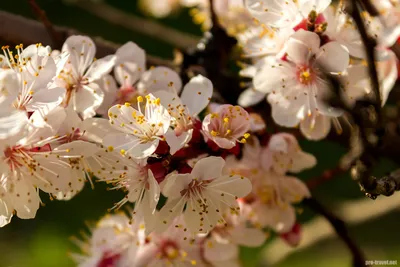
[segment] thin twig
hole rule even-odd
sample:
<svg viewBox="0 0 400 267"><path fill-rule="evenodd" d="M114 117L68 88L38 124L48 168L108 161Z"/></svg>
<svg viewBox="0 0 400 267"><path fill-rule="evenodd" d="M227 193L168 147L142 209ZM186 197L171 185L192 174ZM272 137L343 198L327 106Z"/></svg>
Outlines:
<svg viewBox="0 0 400 267"><path fill-rule="evenodd" d="M353 267L362 267L366 266L366 261L363 253L356 244L350 236L347 229L345 222L329 211L314 198L304 199L303 203L319 214L326 218L327 221L331 224L339 238L344 242L350 251L352 255L353 259Z"/></svg>
<svg viewBox="0 0 400 267"><path fill-rule="evenodd" d="M55 30L53 25L49 19L48 18L45 11L42 9L40 7L36 2L35 0L27 0L30 5L32 10L38 18L43 24L46 28L48 32L48 33L53 40L54 43L59 47L61 47L62 43L63 43L62 36Z"/></svg>
<svg viewBox="0 0 400 267"><path fill-rule="evenodd" d="M175 47L184 49L196 45L200 39L200 37L195 36L175 30L175 29L167 27L154 21L138 17L124 12L118 9L104 3L96 3L89 1L77 1L75 5L94 15L114 24L124 27L135 32L150 36L159 40L167 43Z"/></svg>
<svg viewBox="0 0 400 267"><path fill-rule="evenodd" d="M54 49L60 49L61 47L49 35L45 26L41 23L37 21L25 18L21 16L1 11L0 12L0 20L3 24L0 28L0 40L16 44L22 43L27 44L42 43L50 46ZM105 40L99 37L92 37L96 45L97 53L97 57L103 57L114 53L121 46L119 45ZM69 28L54 26L54 30L64 39L65 39L72 35L82 35L83 33L77 31ZM156 65L160 65L174 67L174 65L171 61L152 56L147 54L147 61L149 66Z"/></svg>

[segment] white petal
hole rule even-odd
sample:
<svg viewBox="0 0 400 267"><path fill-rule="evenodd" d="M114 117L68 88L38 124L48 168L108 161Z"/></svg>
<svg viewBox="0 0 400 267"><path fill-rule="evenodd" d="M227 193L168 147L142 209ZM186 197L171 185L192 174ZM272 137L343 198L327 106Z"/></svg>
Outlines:
<svg viewBox="0 0 400 267"><path fill-rule="evenodd" d="M226 261L237 258L239 254L239 247L235 244L223 243L219 243L216 239L212 238L213 239L208 240L205 242L204 251L204 256L207 260L212 262L215 261Z"/></svg>
<svg viewBox="0 0 400 267"><path fill-rule="evenodd" d="M14 184L14 189L12 193L8 194L13 207L16 211L19 218L24 219L30 219L34 218L39 207L40 200L37 192L35 187L26 179L21 177L21 178L16 180Z"/></svg>
<svg viewBox="0 0 400 267"><path fill-rule="evenodd" d="M234 242L239 245L249 247L258 247L264 244L266 237L265 233L261 230L256 228L250 228L246 227L243 225L238 225L240 226L235 226L230 232L231 237Z"/></svg>
<svg viewBox="0 0 400 267"><path fill-rule="evenodd" d="M349 51L337 42L329 42L321 47L319 51L316 56L317 63L321 65L327 72L337 73L345 71L349 64Z"/></svg>
<svg viewBox="0 0 400 267"><path fill-rule="evenodd" d="M296 31L296 33L292 35L288 41L287 46L285 51L288 55L288 59L299 65L303 64L307 64L311 58L311 56L317 53L319 49L320 44L320 40L319 36L315 33L302 30Z"/></svg>
<svg viewBox="0 0 400 267"><path fill-rule="evenodd" d="M186 203L183 198L179 198L173 199L168 198L166 203L161 209L159 212L158 217L159 218L156 227L155 231L158 233L163 233L171 224L175 218L182 214L184 207Z"/></svg>
<svg viewBox="0 0 400 267"><path fill-rule="evenodd" d="M154 213L156 209L160 196L160 188L151 170L149 168L148 173L148 182L149 186L148 195L150 206L149 204L150 210L153 214Z"/></svg>
<svg viewBox="0 0 400 267"><path fill-rule="evenodd" d="M194 167L191 173L194 178L201 180L209 180L220 177L222 173L222 171L225 165L225 160L221 157L216 157L212 156L210 157L204 158L199 160Z"/></svg>
<svg viewBox="0 0 400 267"><path fill-rule="evenodd" d="M152 155L155 151L159 143L158 139L151 141L152 142L141 143L142 141L135 136L126 134L111 134L104 137L103 141L104 147L112 147L116 150L119 151L123 150L128 154L133 157L139 159L146 158Z"/></svg>
<svg viewBox="0 0 400 267"><path fill-rule="evenodd" d="M249 107L257 104L263 100L265 99L265 94L257 91L253 88L248 88L241 93L238 100L238 104L243 107Z"/></svg>
<svg viewBox="0 0 400 267"><path fill-rule="evenodd" d="M190 174L171 174L173 175L169 175L166 177L166 181L162 190L163 195L169 198L170 199L180 198L181 196L181 192L187 188L189 184L193 180L193 176Z"/></svg>
<svg viewBox="0 0 400 267"><path fill-rule="evenodd" d="M110 72L114 66L116 61L116 56L114 55L109 55L94 62L91 65L89 69L85 74L85 77L88 78L89 82L90 83L95 81L101 78Z"/></svg>
<svg viewBox="0 0 400 267"><path fill-rule="evenodd" d="M294 203L300 202L303 198L307 198L311 196L311 194L309 190L305 184L299 179L295 177L286 177L281 181L282 191L285 196L284 195L285 200Z"/></svg>
<svg viewBox="0 0 400 267"><path fill-rule="evenodd" d="M214 190L212 191L224 192L228 193L236 199L237 198L241 198L246 196L250 193L252 189L252 185L249 179L242 177L238 175L234 175L232 176L223 176L213 181L209 184L207 188Z"/></svg>
<svg viewBox="0 0 400 267"><path fill-rule="evenodd" d="M27 128L25 128L28 122L28 119L26 113L22 111L18 110L13 110L13 109L6 113L4 109L0 113L0 140L8 138L9 136L13 136L18 134L25 130Z"/></svg>
<svg viewBox="0 0 400 267"><path fill-rule="evenodd" d="M4 110L8 109L16 99L18 95L20 87L20 81L19 77L14 71L10 69L5 69L7 70L0 69L0 113Z"/></svg>
<svg viewBox="0 0 400 267"><path fill-rule="evenodd" d="M85 71L92 63L96 53L96 48L94 42L89 37L85 36L70 36L65 42L62 49L62 52L67 51L70 53L70 60L72 65L75 70L79 72L79 74L83 75Z"/></svg>
<svg viewBox="0 0 400 267"><path fill-rule="evenodd" d="M65 88L56 87L56 88L41 90L38 92L33 93L32 98L29 103L26 107L27 111L34 112L35 110L44 108L48 107L53 108L59 105L63 100L66 92Z"/></svg>
<svg viewBox="0 0 400 267"><path fill-rule="evenodd" d="M95 115L95 111L101 104L104 98L104 94L97 84L93 83L90 83L79 90L73 94L72 99L73 106L75 111L82 114L82 118L84 119L92 117Z"/></svg>
<svg viewBox="0 0 400 267"><path fill-rule="evenodd" d="M300 122L302 115L303 108L301 101L289 101L282 97L274 94L269 94L267 98L271 105L272 111L272 116L275 122L281 126L290 127L295 127Z"/></svg>
<svg viewBox="0 0 400 267"><path fill-rule="evenodd" d="M272 63L267 64L261 68L259 72L258 71L253 80L253 84L255 89L260 92L265 93L270 93L283 87L285 83L284 79L288 78L289 80L296 75L297 69L293 66L287 62L279 60L277 60Z"/></svg>
<svg viewBox="0 0 400 267"><path fill-rule="evenodd" d="M314 112L311 116L307 116L301 121L300 126L300 130L305 137L310 140L315 140L317 141L323 139L329 134L331 127L331 119L330 117L319 114L314 114Z"/></svg>
<svg viewBox="0 0 400 267"><path fill-rule="evenodd" d="M5 200L6 199L0 199L0 228L5 226L5 225L9 224L13 216L12 211Z"/></svg>
<svg viewBox="0 0 400 267"><path fill-rule="evenodd" d="M161 90L165 90L177 94L181 91L182 86L182 82L179 75L173 70L169 68L165 67L157 67L147 71L142 75L141 80L138 85L139 93L146 94L155 92Z"/></svg>
<svg viewBox="0 0 400 267"><path fill-rule="evenodd" d="M81 123L81 124L79 128L80 131L84 132L84 138L93 142L100 143L102 143L103 138L107 135L113 133L117 133L117 130L113 127L110 124L108 119L98 118L90 118L85 120Z"/></svg>
<svg viewBox="0 0 400 267"><path fill-rule="evenodd" d="M170 128L164 136L166 139L166 141L170 148L170 154L173 155L179 150L189 143L192 137L193 129L188 130L187 132L183 132L180 136L176 136L175 131L171 129Z"/></svg>
<svg viewBox="0 0 400 267"><path fill-rule="evenodd" d="M125 85L132 86L140 77L144 71L146 66L146 56L145 51L136 44L132 42L128 42L119 48L116 52L117 59L116 64L114 71L116 79L120 85Z"/></svg>
<svg viewBox="0 0 400 267"><path fill-rule="evenodd" d="M182 102L186 105L189 110L191 115L195 116L201 112L202 110L206 108L211 99L213 92L213 85L211 81L202 75L199 75L191 79L189 83L185 85L181 97Z"/></svg>
<svg viewBox="0 0 400 267"><path fill-rule="evenodd" d="M59 146L53 150L57 155L68 157L78 157L76 158L85 157L90 157L101 150L101 148L95 144L78 140L68 143Z"/></svg>
<svg viewBox="0 0 400 267"><path fill-rule="evenodd" d="M104 93L104 98L102 103L97 110L97 113L103 115L103 117L107 117L107 113L109 109L115 102L117 98L117 94L118 90L116 82L112 76L110 75L104 75L103 78L97 81L96 82Z"/></svg>

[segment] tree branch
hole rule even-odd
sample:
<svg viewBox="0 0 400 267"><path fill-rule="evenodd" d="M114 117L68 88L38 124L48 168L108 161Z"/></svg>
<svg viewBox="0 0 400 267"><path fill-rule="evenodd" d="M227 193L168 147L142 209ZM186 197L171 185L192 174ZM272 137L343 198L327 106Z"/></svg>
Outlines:
<svg viewBox="0 0 400 267"><path fill-rule="evenodd" d="M30 5L32 10L38 18L38 19L42 21L43 25L47 28L48 33L53 40L54 43L61 47L62 43L63 43L62 36L54 29L53 25L49 19L48 18L45 11L42 9L40 7L36 2L35 0L27 0Z"/></svg>
<svg viewBox="0 0 400 267"><path fill-rule="evenodd" d="M22 43L27 44L42 43L50 46L54 49L61 49L61 46L55 42L52 37L48 33L46 27L41 23L37 21L25 18L21 16L1 11L0 12L0 20L3 24L0 28L0 40L16 44ZM121 46L119 45L105 40L99 37L92 37L92 38L96 45L97 53L97 57L103 57L114 53ZM53 26L54 30L64 40L72 35L81 35L82 33L73 29L57 26ZM147 62L149 66L154 65L160 65L174 67L174 65L171 61L152 56L147 54Z"/></svg>
<svg viewBox="0 0 400 267"><path fill-rule="evenodd" d="M165 26L153 21L135 16L131 14L127 14L120 10L104 3L96 3L88 1L77 1L75 5L96 16L109 22L126 28L135 32L138 32L152 37L167 43L175 47L183 49L196 45L200 39L199 37L184 33Z"/></svg>
<svg viewBox="0 0 400 267"><path fill-rule="evenodd" d="M364 267L366 262L365 258L362 251L358 248L357 244L353 241L348 232L346 224L340 219L332 213L330 212L314 198L304 199L303 203L309 207L317 213L323 216L331 225L334 229L339 238L344 242L350 251L352 255L353 259L353 267Z"/></svg>

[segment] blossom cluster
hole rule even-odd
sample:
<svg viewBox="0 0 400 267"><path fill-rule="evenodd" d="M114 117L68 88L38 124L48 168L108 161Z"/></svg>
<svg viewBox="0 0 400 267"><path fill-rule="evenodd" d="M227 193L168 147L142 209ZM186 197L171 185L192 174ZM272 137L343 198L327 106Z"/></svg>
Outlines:
<svg viewBox="0 0 400 267"><path fill-rule="evenodd" d="M311 196L307 186L293 175L316 165L316 157L302 151L294 135L268 131L265 120L249 108L266 98L272 109L271 114L276 124L286 127L298 127L306 139L317 140L325 138L330 131L332 123L339 128L338 118L344 114L342 110L330 106L327 101L332 92L327 75L336 76L342 83L341 93L349 106L372 92L363 43L352 19L338 6L332 6L330 0L291 0L282 2L263 0L214 0L214 8L222 27L232 36L236 37L245 57L240 75L253 80L238 98L239 105L212 103L214 88L212 81L201 75L192 75L186 85L175 70L162 66L148 68L145 51L133 42L128 42L111 55L96 60L96 44L87 36L70 36L59 52L41 44L11 48L3 45L4 56L0 57L0 227L9 224L14 216L24 219L34 218L41 203L41 192L49 194L51 199L69 200L81 191L86 183L104 182L125 193L125 197L109 208L115 209L126 208L129 212L105 216L91 231L91 236L81 244L83 255L73 255L80 267L119 266L240 266L239 246L256 247L263 245L271 230L280 235L291 245L297 245L300 237L294 205ZM369 32L377 37L378 45L375 51L381 87L381 97L383 106L397 78L397 58L389 48L400 37L399 7L389 0L374 1L381 13L379 18L363 16ZM193 13L210 28L208 1L181 1L187 5L198 7ZM179 1L145 1L150 10L162 8L166 15Z"/></svg>
<svg viewBox="0 0 400 267"><path fill-rule="evenodd" d="M160 66L147 69L145 51L130 41L111 55L95 60L96 46L91 38L84 36L70 36L60 52L39 44L25 47L21 44L14 49L3 45L4 56L1 56L0 135L1 152L0 225L5 227L15 215L21 219L34 218L41 203L40 191L49 194L51 199L69 200L81 191L86 183L103 182L112 185L112 189L126 191L126 196L111 208L118 209L129 203L135 203L128 215L112 215L101 220L86 244L85 255L76 256L79 266L108 266L112 263L124 266L142 266L183 262L199 265L233 263L238 264L238 251L240 245L253 247L263 245L269 230L284 234L291 231L297 221L292 205L311 195L299 179L285 175L315 165L315 157L301 151L295 137L287 134L268 134L263 120L256 114L250 113L240 106L210 103L213 93L213 83L202 75L193 76L184 86L178 73L167 67ZM221 250L225 256L220 258Z"/></svg>

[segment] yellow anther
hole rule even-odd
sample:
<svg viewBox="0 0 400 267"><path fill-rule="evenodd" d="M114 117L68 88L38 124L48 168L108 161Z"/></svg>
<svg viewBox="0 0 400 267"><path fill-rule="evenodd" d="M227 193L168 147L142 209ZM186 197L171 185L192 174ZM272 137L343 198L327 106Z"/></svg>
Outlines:
<svg viewBox="0 0 400 267"><path fill-rule="evenodd" d="M211 135L215 137L219 135L219 132L212 130L211 133Z"/></svg>
<svg viewBox="0 0 400 267"><path fill-rule="evenodd" d="M242 138L240 141L240 143L244 143L243 144L247 142L245 138Z"/></svg>
<svg viewBox="0 0 400 267"><path fill-rule="evenodd" d="M226 134L230 134L232 132L231 129L227 129Z"/></svg>
<svg viewBox="0 0 400 267"><path fill-rule="evenodd" d="M250 137L250 133L245 133L244 136L245 139L248 139Z"/></svg>
<svg viewBox="0 0 400 267"><path fill-rule="evenodd" d="M66 149L66 152L69 153L70 151L70 149Z"/></svg>
<svg viewBox="0 0 400 267"><path fill-rule="evenodd" d="M127 102L124 104L126 107L130 107L131 105L131 104Z"/></svg>
<svg viewBox="0 0 400 267"><path fill-rule="evenodd" d="M216 113L212 113L211 116L211 118L218 118L218 114Z"/></svg>
<svg viewBox="0 0 400 267"><path fill-rule="evenodd" d="M123 149L121 149L120 152L121 155L125 155L126 153L127 152Z"/></svg>
<svg viewBox="0 0 400 267"><path fill-rule="evenodd" d="M112 152L114 149L114 147L112 146L108 146L107 150L108 148L108 151Z"/></svg>
<svg viewBox="0 0 400 267"><path fill-rule="evenodd" d="M226 117L223 119L224 123L228 123L229 121L229 119L230 118Z"/></svg>
<svg viewBox="0 0 400 267"><path fill-rule="evenodd" d="M156 105L160 105L160 98L158 98L154 100L154 102Z"/></svg>
<svg viewBox="0 0 400 267"><path fill-rule="evenodd" d="M140 103L144 101L143 97L142 96L138 96L137 98L137 102Z"/></svg>
<svg viewBox="0 0 400 267"><path fill-rule="evenodd" d="M196 260L191 260L191 263L193 266L197 264Z"/></svg>
<svg viewBox="0 0 400 267"><path fill-rule="evenodd" d="M28 94L33 95L34 93L34 91L32 90L28 92L30 93Z"/></svg>

